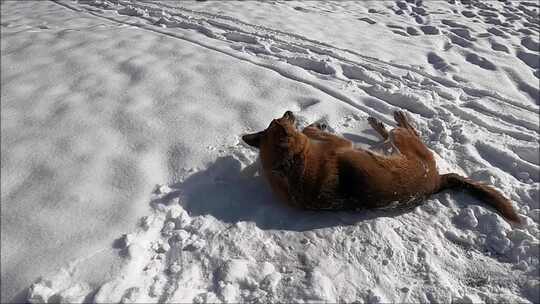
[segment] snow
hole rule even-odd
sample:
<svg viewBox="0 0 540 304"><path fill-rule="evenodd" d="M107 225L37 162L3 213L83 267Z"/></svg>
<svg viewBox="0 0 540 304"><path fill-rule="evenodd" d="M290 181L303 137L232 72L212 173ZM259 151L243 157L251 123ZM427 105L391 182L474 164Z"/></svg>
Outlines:
<svg viewBox="0 0 540 304"><path fill-rule="evenodd" d="M333 302L540 302L539 247L540 192L538 52L538 3L522 1L268 1L264 2L206 1L191 2L106 0L7 1L1 2L1 136L1 256L1 301L60 302ZM257 171L257 152L241 142L240 135L261 129L286 110L295 111L301 127L317 120L361 147L377 146L378 136L369 129L366 117L373 116L390 125L395 109L408 111L435 156L441 172L456 172L497 187L511 198L525 224L512 227L490 208L463 193L447 191L433 196L414 209L349 212L309 212L292 209L276 200Z"/></svg>

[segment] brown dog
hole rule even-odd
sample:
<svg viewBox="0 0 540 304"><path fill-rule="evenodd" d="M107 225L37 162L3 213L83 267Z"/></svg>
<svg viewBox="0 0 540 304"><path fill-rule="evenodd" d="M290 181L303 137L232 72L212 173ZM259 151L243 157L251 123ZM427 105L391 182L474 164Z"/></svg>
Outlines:
<svg viewBox="0 0 540 304"><path fill-rule="evenodd" d="M300 132L295 128L295 116L288 110L281 118L273 120L265 131L246 135L241 138L248 144L259 149L265 178L269 181L272 189L281 199L295 206L308 209L330 209L335 210L383 207L394 203L405 204L413 202L445 189L466 189L471 194L493 206L510 222L519 223L520 219L513 209L510 201L493 188L453 173L439 175L434 158L431 152L421 140L417 132L408 121L404 113L400 111L394 112L394 118L399 126L388 132L381 122L371 116L368 120L371 126L381 135L385 142L397 149L397 153L389 155L381 155L368 150L354 148L349 140L324 131L320 125L312 124Z"/></svg>

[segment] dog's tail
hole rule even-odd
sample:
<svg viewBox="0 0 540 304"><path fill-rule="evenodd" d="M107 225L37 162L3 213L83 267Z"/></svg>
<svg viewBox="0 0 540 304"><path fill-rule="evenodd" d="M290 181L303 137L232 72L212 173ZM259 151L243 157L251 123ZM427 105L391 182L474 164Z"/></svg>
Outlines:
<svg viewBox="0 0 540 304"><path fill-rule="evenodd" d="M503 196L499 191L494 188L484 184L470 180L470 179L454 173L440 175L440 189L436 192L448 189L463 189L475 197L487 203L500 212L502 216L510 222L517 224L520 224L520 218L513 208L510 200Z"/></svg>

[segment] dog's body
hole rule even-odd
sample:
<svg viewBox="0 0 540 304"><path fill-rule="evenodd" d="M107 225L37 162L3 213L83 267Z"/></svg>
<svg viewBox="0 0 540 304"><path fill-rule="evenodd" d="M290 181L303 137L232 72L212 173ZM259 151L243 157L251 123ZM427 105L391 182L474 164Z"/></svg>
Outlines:
<svg viewBox="0 0 540 304"><path fill-rule="evenodd" d="M374 118L369 117L369 123L383 138L387 144L391 144L398 152L390 155L382 155L368 150L353 148L352 142L322 130L319 125L310 125L299 133L294 126L294 115L288 110L282 118L274 120L266 130L243 136L245 142L260 149L263 173L275 193L283 200L295 206L308 209L330 209L337 210L382 207L395 203L402 204L416 201L446 188L466 188L474 195L491 203L504 217L513 222L519 222L519 218L513 209L510 202L493 188L469 180L456 174L439 175L433 155L421 140L418 134L408 121L403 112L395 112L394 118L399 126L388 133L383 124Z"/></svg>

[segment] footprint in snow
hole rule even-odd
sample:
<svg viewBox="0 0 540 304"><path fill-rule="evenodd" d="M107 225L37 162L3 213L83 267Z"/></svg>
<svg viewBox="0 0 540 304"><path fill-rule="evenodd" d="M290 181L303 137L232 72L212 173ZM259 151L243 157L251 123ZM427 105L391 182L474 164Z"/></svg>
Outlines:
<svg viewBox="0 0 540 304"><path fill-rule="evenodd" d="M389 28L393 29L404 30L405 28L403 26L391 24L390 24L385 25Z"/></svg>
<svg viewBox="0 0 540 304"><path fill-rule="evenodd" d="M469 29L461 28L454 28L449 31L460 37L467 40L472 41L476 41L476 38L472 37L471 33L470 33Z"/></svg>
<svg viewBox="0 0 540 304"><path fill-rule="evenodd" d="M420 28L424 34L429 35L437 35L441 32L440 31L437 27L429 25L424 25L426 26L421 26Z"/></svg>
<svg viewBox="0 0 540 304"><path fill-rule="evenodd" d="M293 8L295 9L294 10L305 12L309 12L309 10L305 8L297 6Z"/></svg>
<svg viewBox="0 0 540 304"><path fill-rule="evenodd" d="M399 35L407 37L409 37L409 35L407 33L400 30L393 30L392 32Z"/></svg>
<svg viewBox="0 0 540 304"><path fill-rule="evenodd" d="M452 28L457 28L470 29L467 26L451 20L446 19L442 19L441 22L443 24L448 26Z"/></svg>
<svg viewBox="0 0 540 304"><path fill-rule="evenodd" d="M521 41L521 45L525 47L529 50L535 52L540 52L540 45L539 41L532 38L533 37L527 36L529 37L524 37Z"/></svg>
<svg viewBox="0 0 540 304"><path fill-rule="evenodd" d="M415 28L410 26L409 26L406 30L408 34L414 36L418 36L422 34Z"/></svg>
<svg viewBox="0 0 540 304"><path fill-rule="evenodd" d="M450 39L452 43L453 44L466 48L472 48L473 46L473 45L470 41L463 38L459 36L452 33L448 33L447 35Z"/></svg>
<svg viewBox="0 0 540 304"><path fill-rule="evenodd" d="M468 53L465 58L466 60L467 61L484 69L493 71L497 70L497 66L487 59L478 55L474 53Z"/></svg>
<svg viewBox="0 0 540 304"><path fill-rule="evenodd" d="M501 30L494 27L491 27L487 29L487 32L491 33L491 34L505 38L509 38L507 37L509 36L502 31Z"/></svg>
<svg viewBox="0 0 540 304"><path fill-rule="evenodd" d="M373 20L369 18L365 17L357 19L365 22L371 25L376 24L376 21Z"/></svg>
<svg viewBox="0 0 540 304"><path fill-rule="evenodd" d="M453 67L452 67L441 57L437 54L433 52L429 52L427 55L427 59L430 64L437 70L444 71L442 72L451 71L455 71Z"/></svg>
<svg viewBox="0 0 540 304"><path fill-rule="evenodd" d="M536 69L540 68L540 57L538 54L527 52L523 50L519 50L516 54L519 59L521 60L532 69Z"/></svg>
<svg viewBox="0 0 540 304"><path fill-rule="evenodd" d="M502 44L498 42L493 39L489 39L489 41L493 50L508 53L510 53L510 51L508 47L503 44Z"/></svg>
<svg viewBox="0 0 540 304"><path fill-rule="evenodd" d="M463 16L467 17L468 18L473 18L478 16L474 13L475 12L465 10L461 12Z"/></svg>

